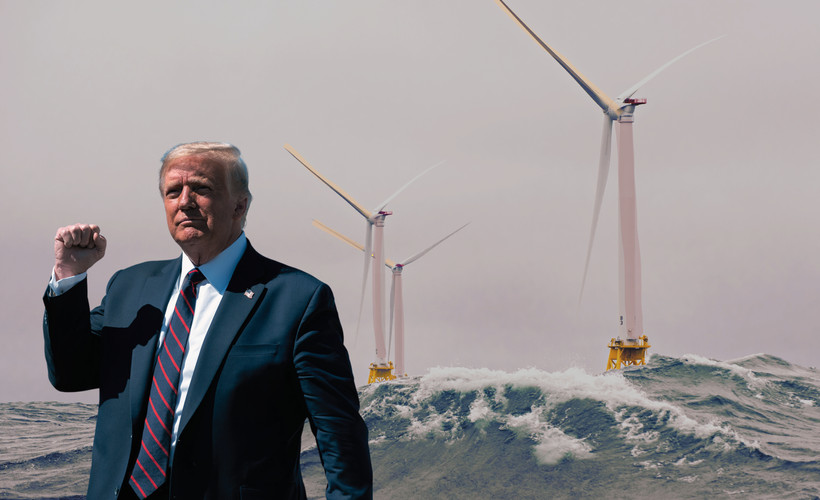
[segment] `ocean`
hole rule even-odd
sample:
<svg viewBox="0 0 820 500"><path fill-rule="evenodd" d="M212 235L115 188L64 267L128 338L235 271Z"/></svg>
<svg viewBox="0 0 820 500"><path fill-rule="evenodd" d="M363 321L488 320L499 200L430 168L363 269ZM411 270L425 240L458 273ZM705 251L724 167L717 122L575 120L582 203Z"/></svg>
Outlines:
<svg viewBox="0 0 820 500"><path fill-rule="evenodd" d="M691 498L820 499L820 372L799 366L763 353L731 361L718 361L695 355L675 357L654 354L646 366L594 375L575 368L552 373L532 368L512 372L456 367L430 369L427 375L361 387L361 412L369 427L376 499L531 499L626 498L687 499ZM0 499L84 498L95 419L95 405L37 402L0 404ZM324 481L318 453L309 433L305 436L302 455L303 473L310 498L323 498Z"/></svg>

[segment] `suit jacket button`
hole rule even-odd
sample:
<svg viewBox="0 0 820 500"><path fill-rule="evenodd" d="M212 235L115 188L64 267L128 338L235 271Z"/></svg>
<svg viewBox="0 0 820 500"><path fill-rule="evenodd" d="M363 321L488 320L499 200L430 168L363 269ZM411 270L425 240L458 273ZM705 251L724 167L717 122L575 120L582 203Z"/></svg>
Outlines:
<svg viewBox="0 0 820 500"><path fill-rule="evenodd" d="M120 488L115 488L114 492L114 496L115 498L118 497L120 490Z"/></svg>

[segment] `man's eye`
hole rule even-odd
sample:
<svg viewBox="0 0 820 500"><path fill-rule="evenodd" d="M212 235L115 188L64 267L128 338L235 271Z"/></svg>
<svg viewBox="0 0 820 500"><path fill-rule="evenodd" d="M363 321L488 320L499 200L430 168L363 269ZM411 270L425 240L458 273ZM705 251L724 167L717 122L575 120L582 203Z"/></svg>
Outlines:
<svg viewBox="0 0 820 500"><path fill-rule="evenodd" d="M174 198L178 197L180 193L180 189L168 189L167 191L166 189L165 197L168 198Z"/></svg>
<svg viewBox="0 0 820 500"><path fill-rule="evenodd" d="M206 186L196 187L196 193L202 195L203 195L207 194L211 192L210 188Z"/></svg>

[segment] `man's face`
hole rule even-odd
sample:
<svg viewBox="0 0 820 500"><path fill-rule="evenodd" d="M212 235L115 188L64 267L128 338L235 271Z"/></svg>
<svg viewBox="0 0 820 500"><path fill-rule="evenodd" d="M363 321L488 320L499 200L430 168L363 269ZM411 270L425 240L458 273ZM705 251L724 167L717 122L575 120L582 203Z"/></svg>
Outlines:
<svg viewBox="0 0 820 500"><path fill-rule="evenodd" d="M196 265L204 264L215 257L238 237L242 229L241 220L247 208L247 197L234 191L228 177L226 167L206 157L196 155L177 158L169 163L163 176L162 191L168 227L171 235Z"/></svg>

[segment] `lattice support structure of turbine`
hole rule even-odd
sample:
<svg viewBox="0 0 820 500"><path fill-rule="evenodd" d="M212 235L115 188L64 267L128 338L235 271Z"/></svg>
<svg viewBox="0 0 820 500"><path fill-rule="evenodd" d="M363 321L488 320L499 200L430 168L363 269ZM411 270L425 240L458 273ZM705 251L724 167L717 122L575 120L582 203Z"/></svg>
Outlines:
<svg viewBox="0 0 820 500"><path fill-rule="evenodd" d="M650 348L648 337L644 335L637 339L639 342L627 343L620 339L611 338L609 345L609 355L607 361L606 370L619 369L630 366L634 366L645 365L645 356L646 350Z"/></svg>
<svg viewBox="0 0 820 500"><path fill-rule="evenodd" d="M646 99L637 99L632 97L638 89L672 64L697 49L718 39L710 40L691 49L664 64L639 82L622 93L614 100L604 93L582 74L563 56L547 44L526 25L509 7L503 0L495 0L500 7L533 39L559 63L604 112L604 124L596 194L585 266L580 295L583 294L596 228L609 171L613 122L616 122L616 138L618 147L619 265L619 337L610 342L607 370L624 366L645 364L645 352L650 347L643 329L643 318L641 284L641 264L638 240L633 137L632 128L635 106L646 103Z"/></svg>

